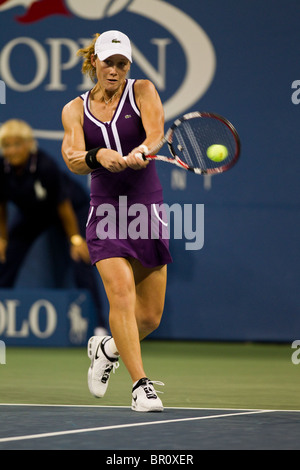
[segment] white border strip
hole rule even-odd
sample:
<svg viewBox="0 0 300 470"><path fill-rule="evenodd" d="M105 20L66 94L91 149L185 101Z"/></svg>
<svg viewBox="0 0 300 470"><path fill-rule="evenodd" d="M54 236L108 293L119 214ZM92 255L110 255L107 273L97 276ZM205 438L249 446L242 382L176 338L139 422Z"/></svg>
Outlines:
<svg viewBox="0 0 300 470"><path fill-rule="evenodd" d="M256 414L269 413L275 410L259 410L257 411L252 411L236 413L230 413L197 417L174 419L165 420L157 421L153 421L141 423L142 422L119 425L106 426L90 428L85 428L79 429L45 433L27 435L3 438L0 438L0 443L7 442L26 440L61 436L64 435L78 434L90 432L96 432L106 430L122 429L127 428L136 427L153 425L174 423L192 421L196 421L222 418L239 416Z"/></svg>

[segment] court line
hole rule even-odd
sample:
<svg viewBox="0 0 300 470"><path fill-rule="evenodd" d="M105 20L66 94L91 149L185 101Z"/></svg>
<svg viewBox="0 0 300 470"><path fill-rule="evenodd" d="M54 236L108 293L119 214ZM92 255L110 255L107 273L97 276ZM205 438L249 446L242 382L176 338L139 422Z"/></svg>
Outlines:
<svg viewBox="0 0 300 470"><path fill-rule="evenodd" d="M19 436L0 438L0 443L7 442L26 440L54 437L66 435L85 433L90 432L94 432L106 430L120 429L161 424L165 424L201 420L214 419L219 418L241 416L254 414L258 414L274 412L274 410L259 410L255 411L235 413L230 413L215 415L197 417L174 419L155 421L140 423L133 423L120 425L104 426L99 427L68 430L64 431L52 432Z"/></svg>
<svg viewBox="0 0 300 470"><path fill-rule="evenodd" d="M15 406L34 407L49 407L84 408L95 408L99 409L103 408L114 409L126 409L131 410L131 407L127 405L87 405L65 404L46 404L14 403L0 403L0 407L3 406L11 407ZM164 409L167 410L196 410L229 411L262 411L261 409L253 408L226 408L188 407L171 407L165 406ZM299 413L300 409L265 409L264 412L268 411L277 412L294 412Z"/></svg>

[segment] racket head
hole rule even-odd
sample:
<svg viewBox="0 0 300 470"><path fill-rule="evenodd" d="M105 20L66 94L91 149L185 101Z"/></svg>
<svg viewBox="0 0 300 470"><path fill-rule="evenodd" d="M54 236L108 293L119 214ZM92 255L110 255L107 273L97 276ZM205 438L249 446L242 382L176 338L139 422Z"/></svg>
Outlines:
<svg viewBox="0 0 300 470"><path fill-rule="evenodd" d="M240 149L241 147L239 135L233 125L225 118L219 114L207 112L190 112L176 120L167 133L165 137L167 143L171 154L178 164L184 168L199 174L215 174L224 172L230 169L237 161L240 155ZM213 161L207 156L207 149L212 145L221 145L227 148L228 154L226 158L219 162Z"/></svg>

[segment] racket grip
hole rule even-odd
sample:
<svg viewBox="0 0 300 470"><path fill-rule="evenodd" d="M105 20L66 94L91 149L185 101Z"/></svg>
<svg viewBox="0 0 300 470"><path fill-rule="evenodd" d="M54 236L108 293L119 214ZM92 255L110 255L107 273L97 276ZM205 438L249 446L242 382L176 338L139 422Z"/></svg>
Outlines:
<svg viewBox="0 0 300 470"><path fill-rule="evenodd" d="M146 159L145 155L144 154L144 153L139 152L135 154L136 157L141 159L145 161Z"/></svg>
<svg viewBox="0 0 300 470"><path fill-rule="evenodd" d="M141 159L142 160L146 160L145 156L141 153L136 153L135 155L136 157ZM128 157L128 156L124 156L123 159L126 161Z"/></svg>

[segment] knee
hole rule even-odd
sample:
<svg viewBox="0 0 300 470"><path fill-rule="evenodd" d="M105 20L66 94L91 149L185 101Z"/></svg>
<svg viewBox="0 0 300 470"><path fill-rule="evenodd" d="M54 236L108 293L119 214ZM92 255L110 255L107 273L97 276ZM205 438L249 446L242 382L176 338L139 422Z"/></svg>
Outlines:
<svg viewBox="0 0 300 470"><path fill-rule="evenodd" d="M133 310L134 306L135 298L134 291L130 285L122 284L124 285L116 285L111 287L107 293L109 303L111 308L119 311L128 310Z"/></svg>
<svg viewBox="0 0 300 470"><path fill-rule="evenodd" d="M150 310L147 310L144 314L139 316L139 320L138 322L139 326L139 330L145 334L149 334L154 331L159 327L161 320L162 314L162 310L160 309L154 309Z"/></svg>

